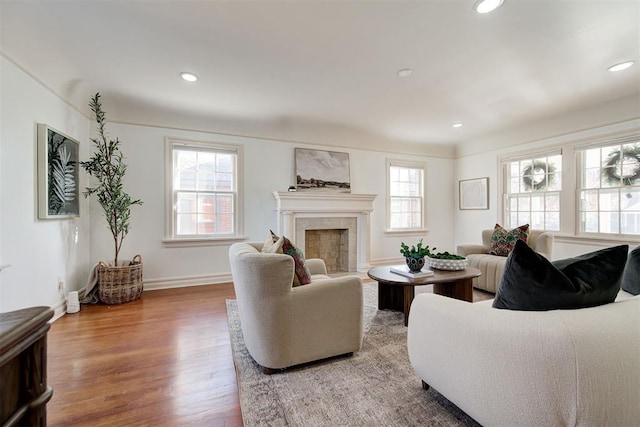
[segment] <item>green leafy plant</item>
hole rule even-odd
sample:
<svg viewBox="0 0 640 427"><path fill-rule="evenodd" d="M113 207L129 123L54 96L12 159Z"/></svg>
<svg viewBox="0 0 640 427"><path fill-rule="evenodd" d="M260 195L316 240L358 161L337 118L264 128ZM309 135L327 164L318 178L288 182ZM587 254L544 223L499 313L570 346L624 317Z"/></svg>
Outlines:
<svg viewBox="0 0 640 427"><path fill-rule="evenodd" d="M466 258L456 254L452 254L446 251L444 252L436 252L437 248L434 247L430 249L428 245L423 247L422 238L417 245L413 245L410 247L403 242L401 243L401 247L400 251L403 256L408 257L418 258L422 258L426 256L432 258L440 259L461 260Z"/></svg>
<svg viewBox="0 0 640 427"><path fill-rule="evenodd" d="M404 257L422 258L430 255L429 245L423 246L421 238L417 245L412 245L411 248L403 242L401 242L401 247L400 252Z"/></svg>
<svg viewBox="0 0 640 427"><path fill-rule="evenodd" d="M98 126L98 137L91 139L95 146L95 151L93 155L88 161L79 163L88 174L96 179L98 183L92 187L87 187L83 195L87 197L95 195L102 209L113 237L115 254L114 259L114 266L118 266L118 258L124 237L129 233L130 207L136 205L141 205L142 201L138 199L134 200L123 190L123 179L127 170L123 155L120 149L120 142L117 138L114 140L108 139L105 130L106 119L100 100L100 93L96 93L91 99L89 106L95 115Z"/></svg>
<svg viewBox="0 0 640 427"><path fill-rule="evenodd" d="M441 252L432 254L429 254L430 258L440 259L459 260L465 259L466 258L457 254L452 254L446 251L445 252ZM437 248L433 248L434 252Z"/></svg>

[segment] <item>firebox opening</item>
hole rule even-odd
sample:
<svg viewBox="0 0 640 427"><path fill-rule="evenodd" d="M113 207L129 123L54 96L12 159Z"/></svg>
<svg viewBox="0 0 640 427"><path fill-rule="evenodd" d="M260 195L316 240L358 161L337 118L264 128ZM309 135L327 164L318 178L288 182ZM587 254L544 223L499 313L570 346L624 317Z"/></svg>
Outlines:
<svg viewBox="0 0 640 427"><path fill-rule="evenodd" d="M349 229L320 229L318 230L305 230L305 258L320 258L324 260L327 268L328 273L349 272Z"/></svg>

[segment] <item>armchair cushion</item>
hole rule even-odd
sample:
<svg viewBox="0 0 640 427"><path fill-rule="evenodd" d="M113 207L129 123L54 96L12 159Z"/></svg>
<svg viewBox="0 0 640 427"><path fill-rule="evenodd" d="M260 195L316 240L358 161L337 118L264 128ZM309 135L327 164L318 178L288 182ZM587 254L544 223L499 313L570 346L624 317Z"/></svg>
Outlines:
<svg viewBox="0 0 640 427"><path fill-rule="evenodd" d="M620 289L620 283L627 256L628 246L624 245L604 249L579 256L551 262L534 251L523 241L517 241L515 247L506 264L493 305L494 308L535 311L583 308L606 304L614 301Z"/></svg>

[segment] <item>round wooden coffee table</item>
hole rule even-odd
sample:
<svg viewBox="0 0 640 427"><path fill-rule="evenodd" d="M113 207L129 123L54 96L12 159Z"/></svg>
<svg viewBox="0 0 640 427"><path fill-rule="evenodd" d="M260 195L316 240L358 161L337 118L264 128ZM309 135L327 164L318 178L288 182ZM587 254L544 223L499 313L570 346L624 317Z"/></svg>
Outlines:
<svg viewBox="0 0 640 427"><path fill-rule="evenodd" d="M465 270L455 271L435 270L433 275L420 278L411 278L391 272L389 267L374 267L368 271L368 276L378 282L378 309L390 309L404 312L405 327L408 323L410 307L415 295L415 286L427 285L432 284L434 288L434 293L469 302L473 302L472 279L481 275L481 270L469 266Z"/></svg>

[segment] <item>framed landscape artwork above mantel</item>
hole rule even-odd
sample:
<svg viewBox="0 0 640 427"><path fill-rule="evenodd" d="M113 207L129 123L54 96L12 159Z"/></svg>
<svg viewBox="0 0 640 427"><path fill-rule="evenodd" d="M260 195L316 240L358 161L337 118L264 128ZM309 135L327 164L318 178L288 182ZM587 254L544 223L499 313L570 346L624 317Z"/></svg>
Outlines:
<svg viewBox="0 0 640 427"><path fill-rule="evenodd" d="M484 210L489 209L489 184L488 186L489 178L487 177L464 180L459 181L459 210Z"/></svg>
<svg viewBox="0 0 640 427"><path fill-rule="evenodd" d="M350 193L350 177L349 154L340 152L299 148L295 148L295 156L296 186L299 191L328 191Z"/></svg>
<svg viewBox="0 0 640 427"><path fill-rule="evenodd" d="M59 219L70 218L79 216L79 184L78 180L79 156L79 142L45 124L37 124L38 178L38 219Z"/></svg>

